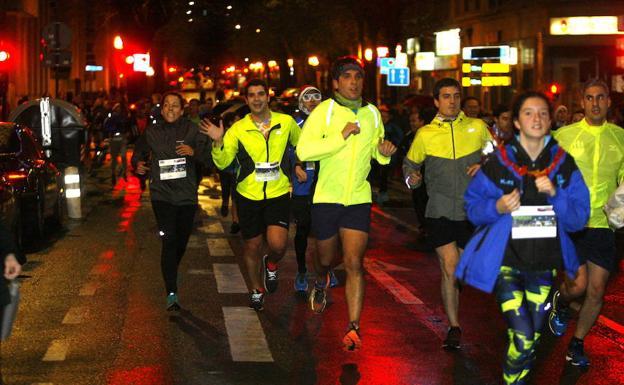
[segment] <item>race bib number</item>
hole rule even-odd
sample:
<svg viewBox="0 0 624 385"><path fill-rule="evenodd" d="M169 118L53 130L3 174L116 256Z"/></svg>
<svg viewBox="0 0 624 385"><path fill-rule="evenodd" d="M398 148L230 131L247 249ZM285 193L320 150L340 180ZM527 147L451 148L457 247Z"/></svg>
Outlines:
<svg viewBox="0 0 624 385"><path fill-rule="evenodd" d="M279 179L279 162L256 162L255 167L256 182L263 182L274 181Z"/></svg>
<svg viewBox="0 0 624 385"><path fill-rule="evenodd" d="M553 238L557 236L557 227L556 216L552 206L522 206L517 210L511 213L513 221L512 228L512 239Z"/></svg>
<svg viewBox="0 0 624 385"><path fill-rule="evenodd" d="M305 162L305 170L307 171L311 171L315 170L315 163L313 162Z"/></svg>
<svg viewBox="0 0 624 385"><path fill-rule="evenodd" d="M186 158L177 158L171 159L159 160L160 180L169 180L185 178L187 176L186 163Z"/></svg>

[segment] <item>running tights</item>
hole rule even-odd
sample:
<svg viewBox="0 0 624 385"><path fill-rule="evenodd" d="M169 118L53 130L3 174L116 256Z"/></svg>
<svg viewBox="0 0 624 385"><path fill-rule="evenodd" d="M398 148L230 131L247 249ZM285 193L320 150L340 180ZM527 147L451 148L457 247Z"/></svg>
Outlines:
<svg viewBox="0 0 624 385"><path fill-rule="evenodd" d="M501 309L508 326L509 343L503 370L504 383L508 385L513 384L525 384L535 356L535 349L540 336L540 331L547 317L548 311L545 307L553 282L555 271L526 272L506 266L502 266L496 284L496 299Z"/></svg>
<svg viewBox="0 0 624 385"><path fill-rule="evenodd" d="M177 293L177 282L178 268L185 251L192 229L197 205L175 205L162 201L152 201L152 207L155 214L160 237L162 242L161 259L161 268L167 293Z"/></svg>

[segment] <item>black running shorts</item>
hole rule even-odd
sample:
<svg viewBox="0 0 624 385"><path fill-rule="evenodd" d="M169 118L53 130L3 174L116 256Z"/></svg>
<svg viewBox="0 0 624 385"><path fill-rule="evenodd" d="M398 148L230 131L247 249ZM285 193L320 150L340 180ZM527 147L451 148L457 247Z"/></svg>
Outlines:
<svg viewBox="0 0 624 385"><path fill-rule="evenodd" d="M236 195L236 200L240 226L242 235L244 239L250 239L262 234L266 231L267 226L279 226L288 229L289 225L290 209L290 195L286 194L279 197L256 201L244 197L237 192Z"/></svg>
<svg viewBox="0 0 624 385"><path fill-rule="evenodd" d="M615 235L613 231L607 228L586 228L579 232L572 234L572 239L576 247L579 260L581 264L585 263L589 261L611 272L615 271L616 265L616 258Z"/></svg>
<svg viewBox="0 0 624 385"><path fill-rule="evenodd" d="M459 248L464 249L473 232L474 228L469 221L454 221L442 216L441 218L426 218L426 228L430 238L431 245L435 248L455 242Z"/></svg>
<svg viewBox="0 0 624 385"><path fill-rule="evenodd" d="M368 234L370 227L370 222L371 204L369 203L346 206L338 204L322 203L312 204L312 234L319 240L325 240L330 238L337 234L340 228L345 228L364 232Z"/></svg>

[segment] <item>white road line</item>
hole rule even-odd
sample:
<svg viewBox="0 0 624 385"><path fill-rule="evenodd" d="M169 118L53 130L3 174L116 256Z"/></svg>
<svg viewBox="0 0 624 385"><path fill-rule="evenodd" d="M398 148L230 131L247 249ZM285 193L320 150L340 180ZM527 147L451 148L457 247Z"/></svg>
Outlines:
<svg viewBox="0 0 624 385"><path fill-rule="evenodd" d="M274 361L259 319L257 313L248 307L223 307L224 319L229 342L232 359L237 362L272 362Z"/></svg>
<svg viewBox="0 0 624 385"><path fill-rule="evenodd" d="M58 339L52 341L41 361L65 361L69 346L69 340L62 340Z"/></svg>
<svg viewBox="0 0 624 385"><path fill-rule="evenodd" d="M188 242L187 247L192 249L197 248L205 248L206 246L205 242L199 236L195 235L191 235Z"/></svg>
<svg viewBox="0 0 624 385"><path fill-rule="evenodd" d="M95 282L88 282L83 285L79 292L79 296L93 296L97 290L99 286L99 284Z"/></svg>
<svg viewBox="0 0 624 385"><path fill-rule="evenodd" d="M384 271L382 269L374 260L365 259L364 264L367 271L400 302L404 304L419 305L423 305L423 302L406 288Z"/></svg>
<svg viewBox="0 0 624 385"><path fill-rule="evenodd" d="M87 315L88 311L88 306L76 306L69 309L64 318L61 324L79 324L83 322Z"/></svg>
<svg viewBox="0 0 624 385"><path fill-rule="evenodd" d="M377 214L393 221L405 227L414 232L419 233L420 233L420 231L417 227L398 218L392 215L385 212L378 208L373 206L372 211Z"/></svg>
<svg viewBox="0 0 624 385"><path fill-rule="evenodd" d="M208 269L189 269L188 272L188 274L195 275L211 275L212 273L212 271Z"/></svg>
<svg viewBox="0 0 624 385"><path fill-rule="evenodd" d="M224 230L222 225L220 221L214 221L208 223L204 222L204 226L198 228L198 230L202 232L202 233L213 234L223 235L224 234Z"/></svg>
<svg viewBox="0 0 624 385"><path fill-rule="evenodd" d="M226 264L218 263L213 265L213 269L217 285L217 289L219 293L247 293L248 289L238 264Z"/></svg>
<svg viewBox="0 0 624 385"><path fill-rule="evenodd" d="M212 238L206 240L209 250L210 256L235 256L231 248L227 239L223 238Z"/></svg>

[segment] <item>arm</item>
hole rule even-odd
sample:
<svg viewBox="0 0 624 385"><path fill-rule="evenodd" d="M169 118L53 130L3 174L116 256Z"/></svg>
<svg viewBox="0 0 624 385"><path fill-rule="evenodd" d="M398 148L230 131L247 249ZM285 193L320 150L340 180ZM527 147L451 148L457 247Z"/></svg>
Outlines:
<svg viewBox="0 0 624 385"><path fill-rule="evenodd" d="M299 141L301 134L301 129L294 119L290 118L289 121L289 141L292 146L296 148L297 145Z"/></svg>
<svg viewBox="0 0 624 385"><path fill-rule="evenodd" d="M213 142L212 149L212 156L214 164L221 170L225 169L231 164L235 157L237 153L238 149L238 140L232 128L226 131L221 143Z"/></svg>
<svg viewBox="0 0 624 385"><path fill-rule="evenodd" d="M329 157L339 151L346 145L346 141L343 136L341 130L336 130L327 134L328 128L325 120L327 111L324 107L322 111L318 106L308 118L300 135L298 144L296 149L298 158L303 161L310 161L321 160Z"/></svg>
<svg viewBox="0 0 624 385"><path fill-rule="evenodd" d="M372 157L377 160L380 165L386 165L390 163L390 156L387 156L380 152L379 144L384 141L385 134L385 130L379 112L375 111L378 116L377 118L380 123L376 129L376 133L373 138L373 142L372 144L373 148Z"/></svg>
<svg viewBox="0 0 624 385"><path fill-rule="evenodd" d="M211 142L210 138L206 135L202 133L195 126L196 132L195 139L194 160L199 163L205 166L210 164L211 160Z"/></svg>
<svg viewBox="0 0 624 385"><path fill-rule="evenodd" d="M403 175L409 188L412 189L418 188L422 182L422 177L420 173L420 170L426 157L426 149L422 135L417 134L412 143L403 161L402 170L403 168Z"/></svg>
<svg viewBox="0 0 624 385"><path fill-rule="evenodd" d="M136 170L139 162L144 162L149 158L150 148L146 138L147 129L138 139L134 146L134 150L132 155L131 160L132 167Z"/></svg>
<svg viewBox="0 0 624 385"><path fill-rule="evenodd" d="M497 202L503 195L503 191L498 188L486 175L481 169L470 182L464 196L466 212L469 220L476 226L490 224L496 222L501 216L509 214L501 214L497 209Z"/></svg>
<svg viewBox="0 0 624 385"><path fill-rule="evenodd" d="M548 200L553 206L554 210L557 215L558 224L567 232L573 232L582 230L587 223L590 213L590 201L589 192L578 168L572 174L567 187L563 188L558 188L554 197L549 197Z"/></svg>

